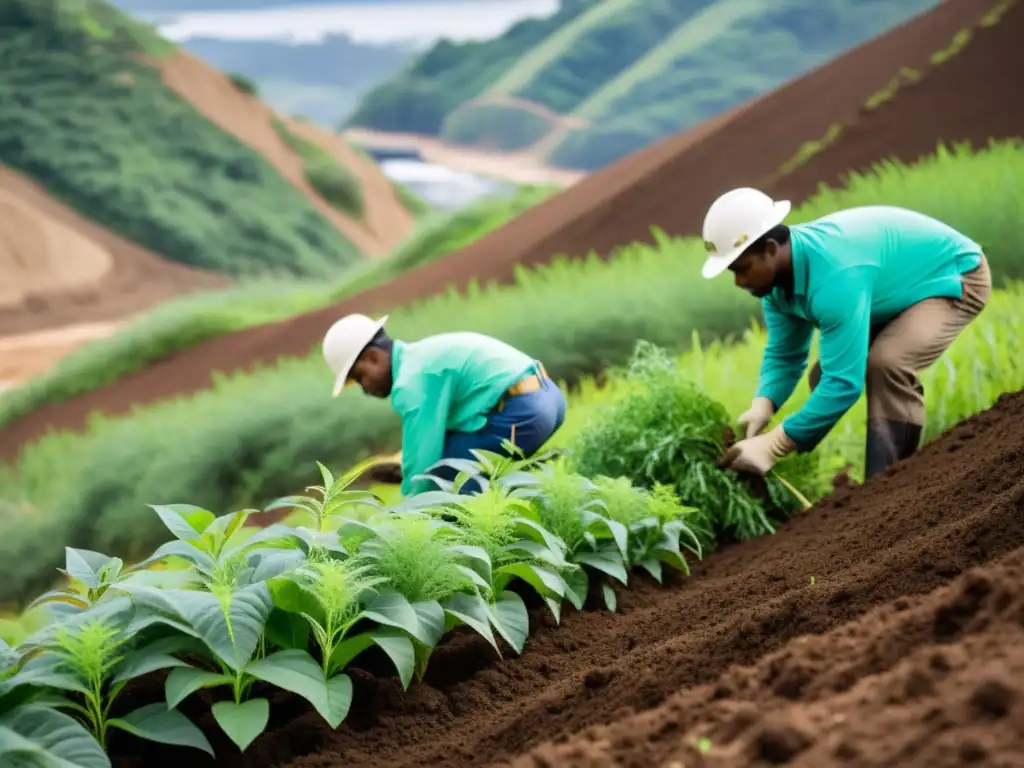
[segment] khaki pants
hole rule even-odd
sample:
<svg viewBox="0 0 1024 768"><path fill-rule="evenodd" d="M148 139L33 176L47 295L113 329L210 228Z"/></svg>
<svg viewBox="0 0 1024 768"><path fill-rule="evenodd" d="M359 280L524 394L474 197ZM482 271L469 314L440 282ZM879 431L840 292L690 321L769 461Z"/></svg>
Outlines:
<svg viewBox="0 0 1024 768"><path fill-rule="evenodd" d="M920 427L925 423L924 391L918 373L930 366L947 350L963 329L979 315L989 300L991 289L991 277L986 257L982 256L981 265L963 275L963 299L930 298L911 306L884 325L872 329L867 363L866 388L869 421L889 420ZM820 362L816 362L807 376L813 392L821 376Z"/></svg>

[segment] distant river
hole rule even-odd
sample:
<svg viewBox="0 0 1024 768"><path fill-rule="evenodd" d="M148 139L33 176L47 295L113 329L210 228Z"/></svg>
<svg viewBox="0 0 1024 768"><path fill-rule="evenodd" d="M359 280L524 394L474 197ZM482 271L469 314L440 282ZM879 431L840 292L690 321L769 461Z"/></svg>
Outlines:
<svg viewBox="0 0 1024 768"><path fill-rule="evenodd" d="M406 43L424 48L443 36L457 42L490 38L500 35L516 22L524 18L549 16L558 9L558 0L438 0L437 2L395 3L376 5L324 4L237 11L207 11L176 14L138 14L159 23L161 34L178 43L194 37L208 37L242 40L278 40L299 43L315 43L328 34L346 33L357 43L384 44Z"/></svg>

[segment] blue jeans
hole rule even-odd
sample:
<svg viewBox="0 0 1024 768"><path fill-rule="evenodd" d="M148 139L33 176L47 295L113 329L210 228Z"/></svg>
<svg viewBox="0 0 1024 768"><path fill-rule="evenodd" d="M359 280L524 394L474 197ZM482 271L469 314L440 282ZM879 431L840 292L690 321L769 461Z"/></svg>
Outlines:
<svg viewBox="0 0 1024 768"><path fill-rule="evenodd" d="M508 455L501 445L503 440L512 440L514 427L514 444L528 458L536 454L546 442L564 423L567 405L565 396L552 380L545 377L539 390L510 397L506 395L501 409L496 405L488 414L484 427L476 432L447 432L441 459L474 459L471 450L483 450ZM449 467L440 467L430 472L436 476L450 481L455 479L457 472ZM464 484L459 493L465 494L479 491L479 486L474 480Z"/></svg>

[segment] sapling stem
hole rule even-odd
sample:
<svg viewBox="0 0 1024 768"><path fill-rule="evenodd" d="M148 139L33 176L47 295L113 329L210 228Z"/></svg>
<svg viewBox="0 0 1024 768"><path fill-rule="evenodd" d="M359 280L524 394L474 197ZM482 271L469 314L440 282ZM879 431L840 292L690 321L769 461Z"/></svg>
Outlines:
<svg viewBox="0 0 1024 768"><path fill-rule="evenodd" d="M772 474L801 504L805 513L808 510L813 506L809 500L802 494L788 481L780 474L776 471L772 470Z"/></svg>

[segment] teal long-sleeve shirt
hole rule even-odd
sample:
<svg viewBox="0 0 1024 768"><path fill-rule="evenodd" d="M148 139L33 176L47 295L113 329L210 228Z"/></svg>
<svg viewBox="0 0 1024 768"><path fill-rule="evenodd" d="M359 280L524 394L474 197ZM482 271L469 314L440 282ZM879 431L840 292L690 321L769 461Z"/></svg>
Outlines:
<svg viewBox="0 0 1024 768"><path fill-rule="evenodd" d="M864 386L871 326L886 322L915 303L931 297L962 298L961 275L980 264L982 246L942 222L914 211L888 206L867 206L841 211L807 223L790 226L794 280L792 295L778 287L761 300L768 335L756 394L770 399L778 409L789 399L806 367L813 330L818 327L822 378L803 408L783 420L784 431L803 450L813 449L860 396Z"/></svg>
<svg viewBox="0 0 1024 768"><path fill-rule="evenodd" d="M474 432L484 428L488 412L494 408L505 391L536 367L537 361L500 340L473 332L454 332L433 335L416 342L394 341L392 353L393 384L390 401L402 420L402 494L411 495L433 487L423 481L412 481L413 477L441 459L447 431Z"/></svg>

